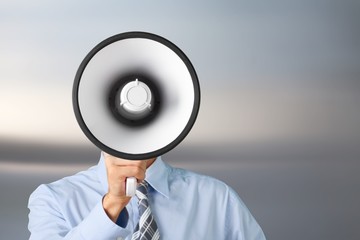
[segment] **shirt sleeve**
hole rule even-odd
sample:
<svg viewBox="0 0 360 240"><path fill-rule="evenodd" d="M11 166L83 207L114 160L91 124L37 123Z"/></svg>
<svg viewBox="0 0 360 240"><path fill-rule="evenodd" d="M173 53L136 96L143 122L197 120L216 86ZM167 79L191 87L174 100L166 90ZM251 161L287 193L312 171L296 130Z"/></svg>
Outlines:
<svg viewBox="0 0 360 240"><path fill-rule="evenodd" d="M115 239L118 237L124 238L130 234L130 231L121 227L113 222L107 215L102 205L102 201L99 201L85 218L74 228L69 228L70 224L66 221L56 200L52 195L49 189L46 186L42 185L30 196L28 206L30 211L29 216L29 223L28 227L31 234L30 236L30 240L43 240L47 239L58 240L62 239L71 240L88 240L111 239Z"/></svg>
<svg viewBox="0 0 360 240"><path fill-rule="evenodd" d="M229 187L227 206L226 207L226 213L227 219L225 224L227 236L226 239L249 240L266 240L265 236L261 228L246 206L235 191Z"/></svg>

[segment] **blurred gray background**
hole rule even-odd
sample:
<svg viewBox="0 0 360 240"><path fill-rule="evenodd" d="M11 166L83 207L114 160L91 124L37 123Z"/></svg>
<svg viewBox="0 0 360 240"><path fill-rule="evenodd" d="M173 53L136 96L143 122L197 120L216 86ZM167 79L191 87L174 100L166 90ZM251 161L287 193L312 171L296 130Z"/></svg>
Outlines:
<svg viewBox="0 0 360 240"><path fill-rule="evenodd" d="M163 158L170 164L213 176L222 180L234 188L239 194L262 227L268 239L360 239L358 228L360 221L360 78L360 2L353 0L323 0L185 1L89 1L1 0L0 5L0 239L27 239L27 200L29 195L39 184L50 182L84 169L97 163L100 152L86 138L78 126L72 110L71 98L72 84L78 66L87 53L98 43L109 36L126 31L149 31L169 39L184 51L195 67L201 84L202 96L201 108L197 122L188 137L176 148Z"/></svg>

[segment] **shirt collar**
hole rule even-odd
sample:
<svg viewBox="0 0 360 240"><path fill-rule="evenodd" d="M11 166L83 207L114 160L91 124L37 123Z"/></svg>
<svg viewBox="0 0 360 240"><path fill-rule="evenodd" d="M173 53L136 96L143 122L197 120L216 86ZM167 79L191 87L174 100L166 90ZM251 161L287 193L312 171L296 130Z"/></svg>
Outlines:
<svg viewBox="0 0 360 240"><path fill-rule="evenodd" d="M146 176L145 179L151 186L155 190L160 193L167 198L169 198L169 181L168 177L169 177L170 166L163 162L161 157L157 157L157 159L153 162L151 166L147 168L146 172Z"/></svg>
<svg viewBox="0 0 360 240"><path fill-rule="evenodd" d="M157 159L153 162L151 166L146 169L146 175L145 179L153 189L161 194L167 198L169 198L169 183L168 179L170 168L170 166L164 162L161 157L157 157ZM101 154L97 169L99 179L103 188L105 194L108 190L108 185L106 169L105 162L103 154Z"/></svg>

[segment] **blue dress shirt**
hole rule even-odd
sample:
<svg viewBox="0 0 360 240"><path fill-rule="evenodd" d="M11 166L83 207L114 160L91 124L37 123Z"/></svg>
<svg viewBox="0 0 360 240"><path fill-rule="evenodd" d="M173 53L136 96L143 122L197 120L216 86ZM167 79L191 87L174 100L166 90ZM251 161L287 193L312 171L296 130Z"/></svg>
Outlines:
<svg viewBox="0 0 360 240"><path fill-rule="evenodd" d="M234 240L263 240L265 237L260 227L249 211L234 190L219 180L182 169L174 168L167 164L159 157L146 171L146 180L150 185L148 197L151 208L163 240L219 240L223 239ZM40 185L30 196L28 206L30 210L28 227L31 233L30 240L53 240L64 239L85 240L130 239L139 217L138 215L137 198L133 197L126 207L128 214L123 223L118 225L109 219L102 206L102 199L108 189L106 170L103 157L101 157L98 165L72 176L64 178L53 183Z"/></svg>

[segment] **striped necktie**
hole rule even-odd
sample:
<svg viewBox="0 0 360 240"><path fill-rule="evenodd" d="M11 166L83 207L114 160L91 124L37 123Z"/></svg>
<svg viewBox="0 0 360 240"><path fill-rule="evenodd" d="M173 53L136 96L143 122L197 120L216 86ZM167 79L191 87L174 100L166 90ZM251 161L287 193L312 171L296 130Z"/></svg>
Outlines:
<svg viewBox="0 0 360 240"><path fill-rule="evenodd" d="M149 206L147 195L148 183L144 181L138 185L136 192L136 195L139 199L138 203L139 213L140 218L138 223L135 228L134 232L132 236L132 240L158 240L161 238L160 237L157 225L152 215L151 210Z"/></svg>

